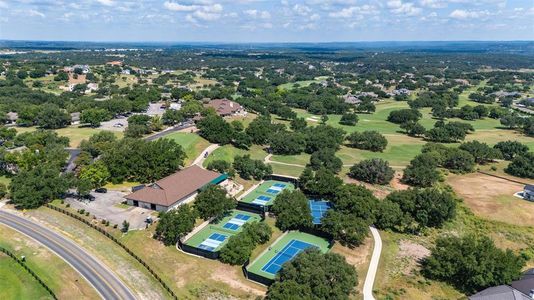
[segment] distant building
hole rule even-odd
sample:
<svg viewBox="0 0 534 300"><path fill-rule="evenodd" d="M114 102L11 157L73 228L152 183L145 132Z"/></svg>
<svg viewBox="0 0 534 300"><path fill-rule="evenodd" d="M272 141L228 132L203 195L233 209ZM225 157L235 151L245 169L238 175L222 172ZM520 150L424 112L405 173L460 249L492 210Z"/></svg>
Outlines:
<svg viewBox="0 0 534 300"><path fill-rule="evenodd" d="M394 95L410 95L411 91L405 88L400 88L402 89L395 89L393 92Z"/></svg>
<svg viewBox="0 0 534 300"><path fill-rule="evenodd" d="M236 102L232 101L228 99L214 99L203 105L207 108L211 108L215 109L215 110L218 115L223 117L228 116L239 114L241 114L245 112L243 107L239 104Z"/></svg>
<svg viewBox="0 0 534 300"><path fill-rule="evenodd" d="M105 63L107 64L105 65L114 66L119 66L119 67L123 65L123 62L119 61L110 61Z"/></svg>
<svg viewBox="0 0 534 300"><path fill-rule="evenodd" d="M70 114L71 118L71 124L79 124L80 122L80 114L81 116L80 112L74 112Z"/></svg>
<svg viewBox="0 0 534 300"><path fill-rule="evenodd" d="M227 181L227 175L204 169L194 165L177 172L153 183L143 188L138 189L132 193L125 196L129 205L141 207L158 211L167 211L175 208L182 204L190 202L194 199L201 190L212 184L219 184Z"/></svg>
<svg viewBox="0 0 534 300"><path fill-rule="evenodd" d="M91 83L87 84L87 86L86 93L91 92L97 91L98 89L98 84L96 83Z"/></svg>
<svg viewBox="0 0 534 300"><path fill-rule="evenodd" d="M15 124L18 119L18 113L14 112L9 112L6 114L8 122L12 123L10 124Z"/></svg>
<svg viewBox="0 0 534 300"><path fill-rule="evenodd" d="M346 94L348 95L343 96L344 102L350 104L358 104L362 102L362 100L355 96L349 93L350 94Z"/></svg>

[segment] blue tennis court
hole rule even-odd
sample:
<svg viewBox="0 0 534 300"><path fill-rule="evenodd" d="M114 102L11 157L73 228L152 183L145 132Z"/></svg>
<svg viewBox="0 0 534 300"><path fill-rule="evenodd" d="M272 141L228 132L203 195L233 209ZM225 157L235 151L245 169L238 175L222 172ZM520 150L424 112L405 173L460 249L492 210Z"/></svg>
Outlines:
<svg viewBox="0 0 534 300"><path fill-rule="evenodd" d="M280 183L275 183L273 186L280 188L282 188L282 189L286 187L286 184Z"/></svg>
<svg viewBox="0 0 534 300"><path fill-rule="evenodd" d="M276 190L276 189L269 188L266 192L270 194L276 195L277 194L281 191L280 190Z"/></svg>
<svg viewBox="0 0 534 300"><path fill-rule="evenodd" d="M288 261L292 259L301 252L308 248L313 247L317 247L317 246L304 242L297 240L291 240L286 246L271 259L268 263L263 266L261 270L274 275L281 269L283 264Z"/></svg>
<svg viewBox="0 0 534 300"><path fill-rule="evenodd" d="M331 203L327 201L309 200L309 204L311 212L313 225L314 224L321 224L321 220L326 212L331 208Z"/></svg>
<svg viewBox="0 0 534 300"><path fill-rule="evenodd" d="M238 229L245 223L250 219L250 216L242 214L237 214L236 216L231 219L226 223L223 226L223 228L231 230L235 230L234 231Z"/></svg>
<svg viewBox="0 0 534 300"><path fill-rule="evenodd" d="M227 236L222 234L214 233L213 233L197 247L199 248L210 251L214 251L215 249L219 247L220 244L226 240Z"/></svg>
<svg viewBox="0 0 534 300"><path fill-rule="evenodd" d="M272 198L264 195L261 195L259 196L250 203L252 203L256 204L263 205L267 204L271 199Z"/></svg>

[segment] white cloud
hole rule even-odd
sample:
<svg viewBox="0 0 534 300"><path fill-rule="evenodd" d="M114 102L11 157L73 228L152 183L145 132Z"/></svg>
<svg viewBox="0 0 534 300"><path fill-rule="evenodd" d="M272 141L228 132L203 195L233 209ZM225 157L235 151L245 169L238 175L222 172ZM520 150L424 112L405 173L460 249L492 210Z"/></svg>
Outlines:
<svg viewBox="0 0 534 300"><path fill-rule="evenodd" d="M355 16L356 15L374 15L379 14L379 11L374 6L370 5L364 5L362 6L353 6L345 8L339 11L329 13L329 16L335 18L351 18Z"/></svg>
<svg viewBox="0 0 534 300"><path fill-rule="evenodd" d="M199 7L195 5L183 5L175 2L171 2L167 1L165 2L164 3L164 7L169 10L174 11L193 11L197 9Z"/></svg>
<svg viewBox="0 0 534 300"><path fill-rule="evenodd" d="M300 4L295 4L293 7L293 11L299 15L304 16L308 15L312 11L308 6Z"/></svg>
<svg viewBox="0 0 534 300"><path fill-rule="evenodd" d="M113 4L113 0L95 0L98 2L103 5L108 6L114 5Z"/></svg>
<svg viewBox="0 0 534 300"><path fill-rule="evenodd" d="M456 19L462 20L467 19L477 19L489 16L490 14L487 10L481 11L471 11L465 10L457 9L450 13L449 17Z"/></svg>
<svg viewBox="0 0 534 300"><path fill-rule="evenodd" d="M316 21L320 19L321 18L320 15L315 13L316 14L311 15L309 18L310 21Z"/></svg>
<svg viewBox="0 0 534 300"><path fill-rule="evenodd" d="M45 18L45 14L36 10L32 9L28 10L28 15L31 16L37 16L43 18Z"/></svg>
<svg viewBox="0 0 534 300"><path fill-rule="evenodd" d="M416 7L413 3L404 3L400 0L391 0L393 1L388 1L387 4L388 8L390 8L393 13L396 14L408 16L415 16L420 14L422 10L420 7Z"/></svg>
<svg viewBox="0 0 534 300"><path fill-rule="evenodd" d="M255 18L265 19L269 19L271 18L271 14L267 11L261 11L254 9L250 9L243 12L250 17Z"/></svg>
<svg viewBox="0 0 534 300"><path fill-rule="evenodd" d="M421 0L420 3L421 5L425 7L436 8L443 8L447 7L447 2L440 0Z"/></svg>
<svg viewBox="0 0 534 300"><path fill-rule="evenodd" d="M4 1L0 1L0 8L7 8L8 6L6 2Z"/></svg>

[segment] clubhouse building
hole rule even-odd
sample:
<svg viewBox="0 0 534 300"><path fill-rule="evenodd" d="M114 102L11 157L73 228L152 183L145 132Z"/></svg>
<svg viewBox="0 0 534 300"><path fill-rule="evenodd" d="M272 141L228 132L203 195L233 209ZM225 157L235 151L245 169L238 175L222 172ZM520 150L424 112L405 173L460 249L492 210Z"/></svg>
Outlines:
<svg viewBox="0 0 534 300"><path fill-rule="evenodd" d="M193 165L166 177L151 184L135 190L130 194L125 196L128 204L134 206L160 211L167 211L175 208L182 204L190 202L197 196L198 192L211 184L220 184L227 180L227 175L204 169L198 166Z"/></svg>

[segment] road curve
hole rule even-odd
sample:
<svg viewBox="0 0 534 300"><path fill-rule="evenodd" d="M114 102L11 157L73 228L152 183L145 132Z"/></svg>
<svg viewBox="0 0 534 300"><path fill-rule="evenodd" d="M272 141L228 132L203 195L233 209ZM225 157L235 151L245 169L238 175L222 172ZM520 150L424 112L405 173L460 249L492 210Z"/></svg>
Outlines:
<svg viewBox="0 0 534 300"><path fill-rule="evenodd" d="M103 299L126 299L124 300L136 299L130 290L108 269L100 262L84 250L72 242L60 235L48 229L29 220L4 211L0 211L0 223L10 227L32 238L50 249L72 266L76 270L94 287Z"/></svg>
<svg viewBox="0 0 534 300"><path fill-rule="evenodd" d="M377 271L382 248L382 242L378 230L374 227L370 227L371 232L374 240L374 248L372 254L371 260L365 280L363 290L363 295L364 300L374 300L373 291L373 287Z"/></svg>

